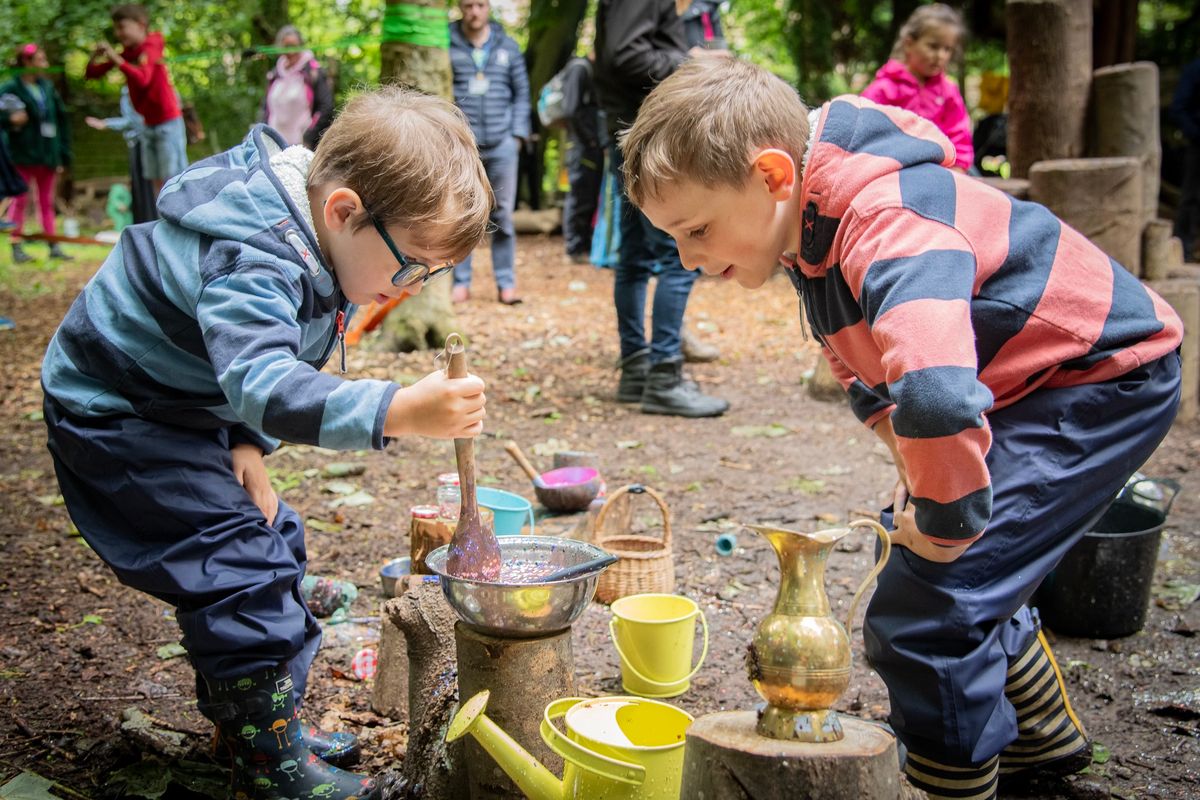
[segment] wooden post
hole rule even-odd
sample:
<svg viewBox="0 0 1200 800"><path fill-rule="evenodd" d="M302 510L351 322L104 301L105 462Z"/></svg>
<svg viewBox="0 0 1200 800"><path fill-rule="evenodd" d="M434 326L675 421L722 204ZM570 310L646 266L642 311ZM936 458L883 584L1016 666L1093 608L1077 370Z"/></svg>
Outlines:
<svg viewBox="0 0 1200 800"><path fill-rule="evenodd" d="M458 699L453 631L456 615L445 600L439 583L410 578L408 592L383 604L386 614L405 636L409 665L408 698L409 720L409 741L401 772L402 797L465 797L467 789L461 742L445 743L447 729L457 707Z"/></svg>
<svg viewBox="0 0 1200 800"><path fill-rule="evenodd" d="M563 761L544 744L539 732L544 709L551 701L574 694L574 671L571 629L538 639L500 639L473 631L460 622L454 627L462 697L471 697L486 688L491 691L487 712L489 717L553 773L562 775ZM496 763L472 737L466 737L466 760L471 800L510 798L517 800L524 796Z"/></svg>
<svg viewBox="0 0 1200 800"><path fill-rule="evenodd" d="M1141 159L1143 183L1143 221L1149 223L1157 218L1158 212L1161 160L1159 90L1159 74L1157 66L1151 62L1138 62L1131 64L1120 64L1096 70L1093 75L1088 118L1088 155L1094 157L1110 157L1131 156Z"/></svg>
<svg viewBox="0 0 1200 800"><path fill-rule="evenodd" d="M727 797L754 800L801 798L808 800L895 800L901 796L901 776L894 737L881 727L848 716L839 717L846 736L840 742L815 744L765 738L756 733L757 714L754 710L712 713L695 721L687 732L680 797L692 800L722 800Z"/></svg>
<svg viewBox="0 0 1200 800"><path fill-rule="evenodd" d="M1084 131L1087 103L1092 73L1092 0L1006 0L1007 48L1011 75L1009 96L1008 155L1014 178L1026 178L1033 163L1043 160L1080 157L1084 151Z"/></svg>
<svg viewBox="0 0 1200 800"><path fill-rule="evenodd" d="M1155 220L1148 223L1143 231L1142 254L1142 278L1148 281L1161 280L1167 278L1171 266L1171 251L1172 223L1162 220Z"/></svg>
<svg viewBox="0 0 1200 800"><path fill-rule="evenodd" d="M1142 229L1142 165L1139 159L1131 157L1097 159L1068 159L1037 162L1029 172L1031 199L1046 206L1065 222L1086 236L1101 249L1136 276L1140 272Z"/></svg>
<svg viewBox="0 0 1200 800"><path fill-rule="evenodd" d="M1190 279L1175 279L1160 281L1148 282L1149 286L1169 304L1181 318L1184 326L1184 336L1182 344L1182 382L1180 407L1177 418L1182 421L1194 420L1200 413L1200 280Z"/></svg>

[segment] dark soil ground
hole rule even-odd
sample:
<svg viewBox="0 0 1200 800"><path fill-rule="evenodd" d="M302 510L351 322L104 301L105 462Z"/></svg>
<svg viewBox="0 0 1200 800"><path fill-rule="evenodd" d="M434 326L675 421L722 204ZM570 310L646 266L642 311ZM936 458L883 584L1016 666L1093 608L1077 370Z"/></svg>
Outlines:
<svg viewBox="0 0 1200 800"><path fill-rule="evenodd" d="M595 450L610 488L640 481L663 492L672 510L678 591L699 601L709 619L713 646L689 693L673 701L693 714L750 707L757 699L745 675L742 656L754 626L772 605L778 572L772 551L737 522L773 522L809 531L875 511L886 503L896 476L886 450L840 404L811 400L803 387L817 350L801 338L794 294L782 276L756 294L705 280L696 286L688 324L723 351L721 361L691 370L705 386L733 401L722 419L692 420L646 416L614 402L616 343L610 272L568 264L557 238L521 238L519 269L526 303L510 308L494 303L486 264L476 273L476 298L460 310L460 329L471 337L472 369L489 381L488 430L476 447L483 481L533 497L528 483L500 446L512 437L545 469L556 449ZM180 636L170 607L120 585L77 535L59 499L44 441L37 371L46 343L65 310L104 253L95 249L70 266L21 269L0 262L0 314L16 318L17 329L0 333L2 439L0 477L0 785L24 770L51 778L59 796L192 796L220 791L209 753L211 728L195 709L192 671L184 657L167 657ZM1200 491L1190 473L1200 467L1200 425L1179 423L1144 472L1179 480L1184 487L1165 531L1148 623L1142 633L1116 641L1053 638L1077 710L1098 745L1096 762L1082 775L1037 789L1036 797L1190 798L1200 795L1200 606L1192 602L1200 579ZM408 508L433 501L436 475L454 467L450 442L413 440L394 443L386 452L339 453L288 446L268 460L284 499L309 519L309 573L351 580L361 588L354 614L378 615L380 564L407 551ZM369 769L395 767L405 752L405 726L370 713L371 684L349 679L351 657L379 631L377 622L329 627L309 684L308 715L332 727L362 732ZM585 694L620 693L618 663L607 633L608 609L593 604L574 628L578 688ZM827 583L836 614L843 615L854 588L869 569L870 544L864 532L830 558ZM352 350L350 374L412 379L433 369L432 353L382 354ZM856 666L842 709L876 719L887 717L888 701L881 682L864 664L856 631ZM362 464L363 474L341 479L370 494L373 503L338 507L320 470L334 461ZM729 557L716 556L713 539L724 530L738 534L738 549ZM566 532L577 520L545 520L545 532ZM654 505L636 507L638 520L654 522Z"/></svg>

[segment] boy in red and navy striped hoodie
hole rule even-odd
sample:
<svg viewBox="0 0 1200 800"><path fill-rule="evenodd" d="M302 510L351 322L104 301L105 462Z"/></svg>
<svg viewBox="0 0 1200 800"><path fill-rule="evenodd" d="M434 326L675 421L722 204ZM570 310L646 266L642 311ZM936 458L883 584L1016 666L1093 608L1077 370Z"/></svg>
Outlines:
<svg viewBox="0 0 1200 800"><path fill-rule="evenodd" d="M892 507L883 513L900 549L882 573L864 625L868 658L890 688L892 725L907 750L905 772L930 797L993 798L998 786L1038 771L1079 769L1090 762L1090 748L1034 614L1026 604L1041 581L1093 523L1166 434L1178 408L1181 322L1167 304L1091 243L1037 203L1020 202L950 168L956 150L933 124L909 112L843 96L809 113L791 88L759 67L727 59L696 58L654 88L622 142L629 195L653 223L676 238L684 266L759 289L782 263L855 414L889 446L900 474Z"/></svg>

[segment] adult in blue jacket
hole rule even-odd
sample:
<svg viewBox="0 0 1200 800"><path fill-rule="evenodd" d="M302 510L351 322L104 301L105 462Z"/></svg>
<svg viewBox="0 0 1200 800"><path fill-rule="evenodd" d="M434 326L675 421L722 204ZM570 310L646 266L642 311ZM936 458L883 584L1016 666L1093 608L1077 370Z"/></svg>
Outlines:
<svg viewBox="0 0 1200 800"><path fill-rule="evenodd" d="M524 59L516 42L506 34L499 23L490 19L490 0L459 0L462 19L450 25L450 51L455 102L467 117L475 136L483 163L495 197L495 204L491 218L493 229L491 244L494 277L500 302L511 305L520 302L515 279L515 235L512 218L516 197L519 148L530 136L530 111L529 84ZM469 299L473 257L469 256L455 267L453 297L456 303Z"/></svg>

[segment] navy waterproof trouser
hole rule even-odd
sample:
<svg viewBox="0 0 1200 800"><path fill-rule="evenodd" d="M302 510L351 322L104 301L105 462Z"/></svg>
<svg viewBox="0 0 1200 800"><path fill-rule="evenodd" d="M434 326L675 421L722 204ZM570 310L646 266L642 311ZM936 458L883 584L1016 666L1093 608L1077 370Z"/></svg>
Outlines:
<svg viewBox="0 0 1200 800"><path fill-rule="evenodd" d="M302 697L309 668L320 642L320 628L299 592L306 562L303 524L296 512L281 501L276 519L270 525L233 474L227 430L193 430L129 416L80 419L71 415L49 398L44 405L48 443L66 507L84 539L112 569L122 583L175 605L183 643L196 670L211 679L229 679L289 662L297 699Z"/></svg>
<svg viewBox="0 0 1200 800"><path fill-rule="evenodd" d="M891 724L908 750L947 765L976 766L997 755L1018 736L1016 715L1004 692L1008 662L1025 651L1038 629L1037 617L1026 604L1043 579L1094 524L1129 478L1157 448L1174 419L1180 396L1179 355L1173 353L1114 380L1085 386L1037 391L1017 403L988 414L993 440L987 459L993 489L993 512L987 531L957 560L948 564L930 562L901 547L894 549L866 612L864 631L867 657L889 688ZM891 509L886 510L882 524L892 527Z"/></svg>

